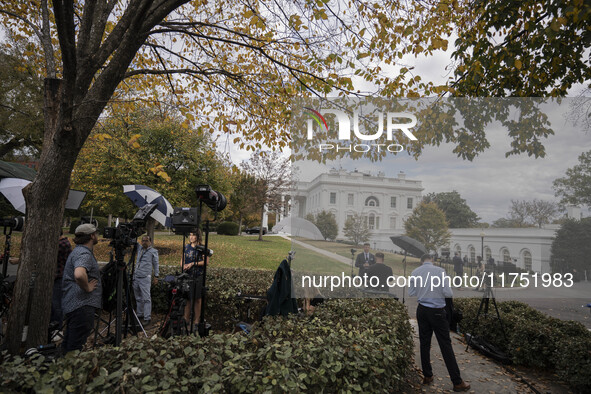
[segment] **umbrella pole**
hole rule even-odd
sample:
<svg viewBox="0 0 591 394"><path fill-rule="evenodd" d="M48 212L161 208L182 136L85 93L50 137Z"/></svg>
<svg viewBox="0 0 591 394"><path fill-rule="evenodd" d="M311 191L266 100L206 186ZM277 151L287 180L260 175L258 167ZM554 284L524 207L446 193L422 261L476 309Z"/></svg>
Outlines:
<svg viewBox="0 0 591 394"><path fill-rule="evenodd" d="M407 252L405 248L405 253L403 261L403 274L406 279L406 274L407 262L406 263L407 256ZM403 287L403 304L405 304L405 293L406 287Z"/></svg>

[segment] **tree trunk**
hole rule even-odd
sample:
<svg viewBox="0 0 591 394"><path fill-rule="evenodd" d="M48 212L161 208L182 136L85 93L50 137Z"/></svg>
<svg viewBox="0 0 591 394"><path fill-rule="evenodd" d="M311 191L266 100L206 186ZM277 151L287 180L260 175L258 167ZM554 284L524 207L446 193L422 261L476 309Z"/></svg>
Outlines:
<svg viewBox="0 0 591 394"><path fill-rule="evenodd" d="M26 202L26 223L22 239L20 262L15 285L13 301L10 308L7 333L7 340L9 352L16 355L19 351L47 343L53 284L56 268L59 237L66 199L72 170L80 147L76 135L69 122L63 122L60 118L61 80L53 79L45 79L45 131L43 147L38 173L34 181L23 190ZM33 289L29 290L31 278L36 278ZM28 324L26 340L23 335L26 320Z"/></svg>
<svg viewBox="0 0 591 394"><path fill-rule="evenodd" d="M150 216L147 220L146 225L147 234L150 238L152 241L152 245L154 242L154 236L155 226L156 220L151 217Z"/></svg>
<svg viewBox="0 0 591 394"><path fill-rule="evenodd" d="M242 230L242 214L239 214L239 226L238 235L241 236Z"/></svg>

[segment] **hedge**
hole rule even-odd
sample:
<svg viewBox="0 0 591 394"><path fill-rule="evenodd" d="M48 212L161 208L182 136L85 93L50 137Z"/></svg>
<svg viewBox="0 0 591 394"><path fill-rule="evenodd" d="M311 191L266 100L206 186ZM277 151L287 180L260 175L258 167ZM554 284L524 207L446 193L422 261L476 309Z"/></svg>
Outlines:
<svg viewBox="0 0 591 394"><path fill-rule="evenodd" d="M222 235L238 235L238 224L233 222L221 222L217 227L217 234Z"/></svg>
<svg viewBox="0 0 591 394"><path fill-rule="evenodd" d="M81 353L76 352L50 363L39 356L28 359L17 358L0 364L0 382L3 391L12 392L52 390L56 392L123 392L132 393L162 391L173 392L201 392L256 393L361 391L366 392L398 392L404 389L407 375L412 369L413 351L412 333L405 306L391 299L337 299L329 300L317 308L313 315L292 315L287 318L267 317L254 325L250 335L239 333L220 333L213 324L216 333L204 338L188 336L170 338L133 339L125 340L120 348L106 347ZM272 272L225 269L211 269L209 307L218 314L229 312L233 307L224 305L229 301L235 303L235 289L240 287L244 294L260 294L268 287ZM214 290L219 286L226 286L221 290Z"/></svg>
<svg viewBox="0 0 591 394"><path fill-rule="evenodd" d="M475 331L475 319L481 300L460 298L453 301L454 305L463 312L464 316L461 326L463 332L472 333L482 337L502 350L512 355L512 359L515 364L546 369L554 372L562 379L570 385L573 390L580 392L591 392L591 334L582 323L567 321L551 317L530 307L524 303L516 301L506 301L497 303L507 338L506 342L491 301L488 316L481 314Z"/></svg>

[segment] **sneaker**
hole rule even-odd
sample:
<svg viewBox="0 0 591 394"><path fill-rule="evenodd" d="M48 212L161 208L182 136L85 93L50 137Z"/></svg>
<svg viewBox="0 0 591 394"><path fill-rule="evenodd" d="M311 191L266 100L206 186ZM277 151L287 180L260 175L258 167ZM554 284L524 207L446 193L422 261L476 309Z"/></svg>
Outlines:
<svg viewBox="0 0 591 394"><path fill-rule="evenodd" d="M150 326L151 324L151 320L144 320L143 322L143 326L146 327Z"/></svg>
<svg viewBox="0 0 591 394"><path fill-rule="evenodd" d="M430 377L425 376L423 379L422 384L427 385L433 382L434 378L433 376L428 376Z"/></svg>
<svg viewBox="0 0 591 394"><path fill-rule="evenodd" d="M463 380L460 384L456 385L453 386L453 390L456 392L468 391L471 387L470 384L469 384L464 381Z"/></svg>

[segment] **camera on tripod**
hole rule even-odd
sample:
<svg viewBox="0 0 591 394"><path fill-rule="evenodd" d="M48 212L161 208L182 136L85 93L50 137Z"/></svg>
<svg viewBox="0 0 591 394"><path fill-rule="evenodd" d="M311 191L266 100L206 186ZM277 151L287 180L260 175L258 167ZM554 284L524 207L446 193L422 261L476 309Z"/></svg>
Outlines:
<svg viewBox="0 0 591 394"><path fill-rule="evenodd" d="M127 223L122 223L115 227L105 227L103 233L104 238L112 240L110 245L115 247L119 246L124 248L133 246L136 242L136 238L143 234L147 219L152 212L156 209L157 205L155 204L146 204L137 212L131 222Z"/></svg>
<svg viewBox="0 0 591 394"><path fill-rule="evenodd" d="M191 283L192 278L186 273L182 274L171 278L170 282L171 288L171 295L187 299L190 297Z"/></svg>

